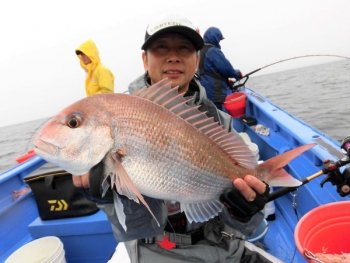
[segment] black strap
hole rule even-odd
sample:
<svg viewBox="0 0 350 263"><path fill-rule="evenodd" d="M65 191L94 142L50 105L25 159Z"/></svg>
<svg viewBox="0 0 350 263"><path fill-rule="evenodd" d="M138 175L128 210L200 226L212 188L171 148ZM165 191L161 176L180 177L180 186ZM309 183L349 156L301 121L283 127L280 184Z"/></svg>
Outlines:
<svg viewBox="0 0 350 263"><path fill-rule="evenodd" d="M50 188L54 187L53 186L53 184L54 176L45 176L44 183L45 187Z"/></svg>
<svg viewBox="0 0 350 263"><path fill-rule="evenodd" d="M228 80L228 79L221 76L217 70L217 69L214 68L214 72L210 72L205 70L204 67L204 59L206 54L209 49L214 47L213 45L209 44L205 44L203 48L200 52L200 57L199 70L199 74L202 75L207 75L213 77L213 78L221 80L227 82Z"/></svg>

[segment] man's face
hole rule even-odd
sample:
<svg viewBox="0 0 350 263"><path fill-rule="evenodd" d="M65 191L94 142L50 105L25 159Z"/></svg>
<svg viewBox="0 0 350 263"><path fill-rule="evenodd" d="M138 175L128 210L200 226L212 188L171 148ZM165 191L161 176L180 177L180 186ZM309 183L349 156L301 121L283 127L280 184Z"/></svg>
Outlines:
<svg viewBox="0 0 350 263"><path fill-rule="evenodd" d="M199 61L199 57L195 48L191 41L182 35L174 33L167 33L160 36L151 43L149 45L146 52L142 54L143 61L145 70L148 71L152 85L165 78L172 82L172 87L179 86L179 91L180 93L188 91L189 83L197 69Z"/></svg>
<svg viewBox="0 0 350 263"><path fill-rule="evenodd" d="M83 53L81 54L81 58L84 64L86 65L92 62L88 56Z"/></svg>

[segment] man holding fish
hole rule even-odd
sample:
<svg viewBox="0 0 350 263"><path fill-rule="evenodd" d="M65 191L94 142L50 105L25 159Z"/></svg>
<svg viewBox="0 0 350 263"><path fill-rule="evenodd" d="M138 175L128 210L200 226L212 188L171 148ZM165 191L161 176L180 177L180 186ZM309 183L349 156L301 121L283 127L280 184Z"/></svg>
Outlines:
<svg viewBox="0 0 350 263"><path fill-rule="evenodd" d="M134 225L129 225L127 233L121 229L112 204L99 205L104 210L112 223L116 238L119 242L124 241L132 262L199 262L239 262L251 256L256 259L244 262L270 262L262 256L244 247L245 243L241 232L250 236L263 218L263 214L260 210L264 207L266 201L267 185L260 180L253 176L248 175L241 179L237 178L233 183L236 190L228 190L229 194L233 195L237 198L233 204L239 207L223 211L220 216L203 223L188 222L184 213L180 211L180 204L176 202L166 201L166 206L157 200L147 201L152 211L157 213L158 219L168 217L166 224L159 227L153 224L147 223L149 217L145 208L128 199L123 200L124 207L129 206L131 212L129 221L137 221ZM187 19L176 15L168 15L157 19L149 25L146 34L142 57L146 74L140 77L130 84L129 93L131 94L145 86L149 86L167 78L173 88L179 85L179 93L185 93L185 97L194 97L194 101L190 102L201 106L199 110L207 112L208 117L213 117L230 130L232 129L232 118L224 113L217 110L215 106L207 99L203 88L194 76L198 66L199 60L198 52L203 46L203 41L196 29ZM81 177L72 176L77 187L89 186L89 176ZM214 238L215 230L221 230L218 236ZM162 243L165 237L169 242ZM233 216L238 213L242 218ZM168 250L166 246L175 247ZM228 222L225 226L223 222ZM144 222L141 218L145 218Z"/></svg>
<svg viewBox="0 0 350 263"><path fill-rule="evenodd" d="M274 186L300 186L301 182L293 178L282 168L291 160L314 145L304 145L258 164L248 147L232 127L232 117L218 110L206 96L205 91L195 76L199 61L198 51L204 46L203 39L189 20L178 15L166 15L156 19L147 27L142 57L146 73L130 84L129 89L130 94L99 94L87 97L66 108L50 120L35 138L35 150L38 155L74 175L73 182L89 198L97 202L110 221L116 240L125 243L131 262L167 262L171 263L194 262L282 262L246 241L244 236L250 236L265 217L262 211L268 199L269 188L265 181Z"/></svg>

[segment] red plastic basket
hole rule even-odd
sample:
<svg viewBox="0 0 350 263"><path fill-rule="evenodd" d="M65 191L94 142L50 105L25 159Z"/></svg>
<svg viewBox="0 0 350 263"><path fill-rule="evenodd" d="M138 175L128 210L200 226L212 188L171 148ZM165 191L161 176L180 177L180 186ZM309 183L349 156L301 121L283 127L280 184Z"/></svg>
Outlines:
<svg viewBox="0 0 350 263"><path fill-rule="evenodd" d="M225 101L223 104L228 113L234 118L238 118L243 116L245 115L246 101L246 92L236 92L232 94L228 96L227 96Z"/></svg>
<svg viewBox="0 0 350 263"><path fill-rule="evenodd" d="M303 216L296 226L294 236L295 241L298 251L307 259L304 254L306 252L311 252L314 254L324 252L328 254L335 254L350 253L350 201L341 201L320 206L312 210ZM313 259L307 262L314 263Z"/></svg>

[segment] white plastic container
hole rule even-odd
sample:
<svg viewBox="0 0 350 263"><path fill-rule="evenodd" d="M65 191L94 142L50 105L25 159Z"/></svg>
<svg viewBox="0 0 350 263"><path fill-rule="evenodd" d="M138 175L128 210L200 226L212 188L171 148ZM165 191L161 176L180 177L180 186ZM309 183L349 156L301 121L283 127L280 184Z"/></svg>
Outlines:
<svg viewBox="0 0 350 263"><path fill-rule="evenodd" d="M4 263L17 263L21 262L32 263L66 263L65 256L65 252L63 246L63 244L59 238L54 236L47 236L33 241L23 246L14 252Z"/></svg>
<svg viewBox="0 0 350 263"><path fill-rule="evenodd" d="M251 140L248 134L244 132L240 132L239 134L244 141L247 142L251 142Z"/></svg>
<svg viewBox="0 0 350 263"><path fill-rule="evenodd" d="M264 214L264 218L268 221L272 221L276 219L275 210L275 205L274 201L269 201L265 206ZM273 191L273 187L270 186L270 195ZM258 164L262 163L264 161L258 161Z"/></svg>
<svg viewBox="0 0 350 263"><path fill-rule="evenodd" d="M272 201L268 202L265 206L265 213L264 215L266 220L271 221L275 220L276 217L275 212L275 205L274 201ZM270 185L270 193L274 192L273 191L273 189Z"/></svg>
<svg viewBox="0 0 350 263"><path fill-rule="evenodd" d="M252 152L256 160L259 161L260 158L259 153L259 149L257 145L257 144L250 142L246 142L246 144L247 144L249 148Z"/></svg>
<svg viewBox="0 0 350 263"><path fill-rule="evenodd" d="M246 238L246 240L252 243L257 241L263 239L266 234L268 230L268 222L264 219L252 235Z"/></svg>

